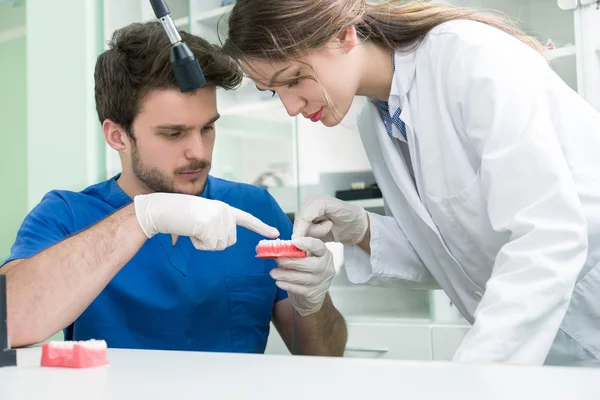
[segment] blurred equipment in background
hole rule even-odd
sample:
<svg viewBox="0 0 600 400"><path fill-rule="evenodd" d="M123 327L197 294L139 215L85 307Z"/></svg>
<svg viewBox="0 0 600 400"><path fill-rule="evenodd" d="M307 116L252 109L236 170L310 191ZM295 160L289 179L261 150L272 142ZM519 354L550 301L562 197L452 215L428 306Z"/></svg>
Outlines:
<svg viewBox="0 0 600 400"><path fill-rule="evenodd" d="M0 5L7 5L13 7L17 7L23 5L24 0L0 0Z"/></svg>
<svg viewBox="0 0 600 400"><path fill-rule="evenodd" d="M284 187L284 182L283 178L279 175L277 171L266 171L260 175L253 183L255 185L267 189L277 187Z"/></svg>

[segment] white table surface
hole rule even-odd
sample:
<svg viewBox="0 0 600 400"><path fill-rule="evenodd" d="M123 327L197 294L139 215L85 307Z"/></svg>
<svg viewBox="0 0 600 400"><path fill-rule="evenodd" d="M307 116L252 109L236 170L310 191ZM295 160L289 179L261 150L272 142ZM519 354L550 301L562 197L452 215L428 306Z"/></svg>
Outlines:
<svg viewBox="0 0 600 400"><path fill-rule="evenodd" d="M471 400L516 399L539 400L600 400L600 369L513 366L505 365L461 365L444 362L414 362L379 359L329 358L187 352L125 350L109 349L109 365L91 369L40 368L40 347L18 350L18 367L0 368L0 400L27 399L117 399L158 399L162 400L191 399L211 400L216 399L276 399L280 400L301 399L356 399L375 400L384 399Z"/></svg>

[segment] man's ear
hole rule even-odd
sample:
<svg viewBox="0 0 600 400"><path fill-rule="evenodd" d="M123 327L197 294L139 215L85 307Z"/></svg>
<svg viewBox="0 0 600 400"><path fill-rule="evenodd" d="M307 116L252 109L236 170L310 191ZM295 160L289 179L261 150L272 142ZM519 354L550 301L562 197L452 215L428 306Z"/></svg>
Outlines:
<svg viewBox="0 0 600 400"><path fill-rule="evenodd" d="M126 133L124 128L120 125L109 119L107 119L103 122L102 127L104 136L107 143L110 147L119 152L125 151L129 144L129 138Z"/></svg>
<svg viewBox="0 0 600 400"><path fill-rule="evenodd" d="M348 53L354 49L359 43L358 35L355 26L350 26L344 30L338 35L338 39L339 43L344 51L344 52Z"/></svg>

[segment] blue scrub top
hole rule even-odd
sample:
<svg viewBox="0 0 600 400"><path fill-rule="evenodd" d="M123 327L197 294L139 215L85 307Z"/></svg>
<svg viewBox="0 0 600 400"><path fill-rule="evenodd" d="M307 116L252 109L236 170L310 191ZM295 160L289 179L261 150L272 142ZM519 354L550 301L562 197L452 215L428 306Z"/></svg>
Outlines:
<svg viewBox="0 0 600 400"><path fill-rule="evenodd" d="M170 235L159 234L149 239L75 322L64 330L66 340L105 339L109 347L125 348L208 351L262 353L265 349L269 333L271 316L275 303L287 297L287 293L278 288L268 272L277 266L274 261L255 258L255 247L263 237L247 229L238 227L236 244L223 251L200 251L195 249L188 237L181 237L173 248ZM61 191L50 191L24 220L6 263L16 259L28 258L73 234L85 229L132 201L121 189L116 181L117 177L89 187L81 192ZM220 200L252 214L280 231L282 239L290 239L293 224L267 191L254 186L209 177L207 185L202 197Z"/></svg>

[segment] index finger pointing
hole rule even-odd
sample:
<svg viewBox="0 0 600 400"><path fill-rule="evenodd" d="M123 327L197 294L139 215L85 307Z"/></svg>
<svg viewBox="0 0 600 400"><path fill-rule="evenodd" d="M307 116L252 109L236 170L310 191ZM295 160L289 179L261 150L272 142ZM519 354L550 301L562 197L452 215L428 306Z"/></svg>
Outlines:
<svg viewBox="0 0 600 400"><path fill-rule="evenodd" d="M309 228L312 224L299 217L294 220L292 238L299 237L305 237L308 232Z"/></svg>
<svg viewBox="0 0 600 400"><path fill-rule="evenodd" d="M237 225L244 227L257 233L263 236L270 238L275 238L279 237L280 233L277 229L266 224L257 218L250 214L244 211L238 209L234 207L232 207Z"/></svg>

